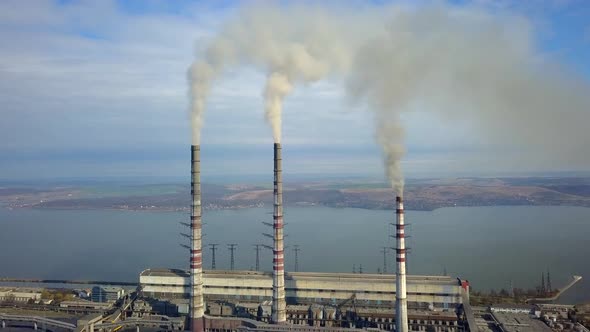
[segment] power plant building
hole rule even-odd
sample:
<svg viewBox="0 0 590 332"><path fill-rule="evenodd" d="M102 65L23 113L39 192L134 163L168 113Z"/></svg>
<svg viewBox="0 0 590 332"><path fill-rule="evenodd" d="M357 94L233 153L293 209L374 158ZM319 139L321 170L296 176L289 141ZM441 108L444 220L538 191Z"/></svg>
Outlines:
<svg viewBox="0 0 590 332"><path fill-rule="evenodd" d="M335 318L337 308L347 307L356 306L356 314L365 319L388 320L393 329L394 310L396 294L396 275L384 274L321 273L311 272L285 272L286 323L300 324L304 321L308 326L309 317L302 319L314 306L321 305L322 319L326 321L330 317L327 313L333 310L332 318ZM445 276L416 276L408 275L407 280L407 300L409 304L408 319L409 324L425 321L426 316L446 322L452 326L458 321L455 311L463 305L469 291L465 281ZM273 272L206 270L203 273L203 292L206 311L214 312L215 303L238 303L246 307L254 304L253 315L258 308L264 308L264 303L272 304L273 296ZM188 271L173 269L148 269L140 273L140 285L144 296L167 299L190 298L190 275ZM272 317L261 317L263 321L272 322Z"/></svg>
<svg viewBox="0 0 590 332"><path fill-rule="evenodd" d="M396 288L396 276L391 274L322 273L315 272L285 272L285 280L286 304L313 303L337 304L354 296L357 304L392 306L395 302ZM203 295L208 300L236 300L257 302L272 301L273 291L273 274L269 272L212 270L203 270ZM446 276L418 276L408 275L407 280L407 297L409 303L426 308L432 304L435 308L448 309L464 303L463 297L467 295L469 290L462 285L462 281ZM190 275L187 271L175 269L148 269L141 272L139 280L142 291L145 295L162 298L190 298Z"/></svg>

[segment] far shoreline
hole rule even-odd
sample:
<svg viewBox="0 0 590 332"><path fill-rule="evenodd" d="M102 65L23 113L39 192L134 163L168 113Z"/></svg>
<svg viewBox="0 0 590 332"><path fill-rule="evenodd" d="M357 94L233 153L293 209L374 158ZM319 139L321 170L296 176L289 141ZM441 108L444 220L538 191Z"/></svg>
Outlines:
<svg viewBox="0 0 590 332"><path fill-rule="evenodd" d="M52 207L40 206L12 207L5 205L0 205L0 208L11 211L24 210L49 211L100 211L123 212L147 212L170 213L178 212L179 213L190 213L190 208L179 209L165 208L143 208L135 209L119 208L81 207ZM559 204L548 205L536 204L513 204L511 205L465 205L443 206L430 209L418 209L406 208L405 211L422 212L433 212L438 210L458 208L487 208L533 207L546 208L555 207L590 208L590 206L581 205ZM284 207L289 208L321 208L344 209L350 209L372 211L393 211L396 209L390 208L370 208L350 206L335 206L316 204L291 204ZM219 208L210 208L204 207L203 211L236 211L254 209L261 209L266 207L264 205L260 206L237 207Z"/></svg>

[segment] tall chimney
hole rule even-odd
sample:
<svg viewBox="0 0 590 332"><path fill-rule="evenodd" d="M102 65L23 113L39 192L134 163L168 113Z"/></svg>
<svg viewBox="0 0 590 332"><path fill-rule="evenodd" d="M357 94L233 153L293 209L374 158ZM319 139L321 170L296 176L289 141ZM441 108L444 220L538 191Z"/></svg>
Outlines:
<svg viewBox="0 0 590 332"><path fill-rule="evenodd" d="M408 332L408 326L407 303L406 286L406 250L405 246L404 215L403 201L401 196L396 196L396 260L397 264L396 275L396 332Z"/></svg>
<svg viewBox="0 0 590 332"><path fill-rule="evenodd" d="M282 180L282 168L281 143L274 143L274 206L273 221L274 235L273 258L273 289L272 320L273 323L282 323L286 322L286 307L284 281L284 254L283 231L284 224L283 221L283 208L282 203L283 199Z"/></svg>
<svg viewBox="0 0 590 332"><path fill-rule="evenodd" d="M191 145L191 195L192 199L191 210L191 249L190 266L191 288L190 315L190 324L192 332L204 332L204 313L203 292L202 269L202 245L201 194L200 171L200 145Z"/></svg>

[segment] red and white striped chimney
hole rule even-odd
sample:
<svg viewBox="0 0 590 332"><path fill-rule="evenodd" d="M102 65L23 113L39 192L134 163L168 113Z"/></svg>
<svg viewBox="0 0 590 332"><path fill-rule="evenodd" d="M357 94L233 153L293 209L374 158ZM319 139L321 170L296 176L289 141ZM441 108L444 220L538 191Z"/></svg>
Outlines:
<svg viewBox="0 0 590 332"><path fill-rule="evenodd" d="M286 309L284 281L284 254L283 231L284 223L283 223L282 170L281 143L274 143L274 202L273 225L274 230L273 263L273 288L272 323L282 323L286 322Z"/></svg>
<svg viewBox="0 0 590 332"><path fill-rule="evenodd" d="M190 324L192 332L204 332L204 309L203 292L202 269L202 223L200 170L200 145L191 145L191 195L192 199L191 210L191 247L190 251L191 255L190 260L191 293L190 310Z"/></svg>
<svg viewBox="0 0 590 332"><path fill-rule="evenodd" d="M407 303L406 284L406 260L404 212L403 201L401 196L396 196L396 261L397 265L396 274L396 332L408 332L408 327Z"/></svg>

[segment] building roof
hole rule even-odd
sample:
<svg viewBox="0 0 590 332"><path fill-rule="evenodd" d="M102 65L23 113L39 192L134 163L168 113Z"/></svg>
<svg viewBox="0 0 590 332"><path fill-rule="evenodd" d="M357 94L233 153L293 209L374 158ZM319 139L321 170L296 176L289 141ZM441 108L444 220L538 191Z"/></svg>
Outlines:
<svg viewBox="0 0 590 332"><path fill-rule="evenodd" d="M153 269L147 269L141 272L140 276L145 276L166 277L186 277L186 278L190 277L190 273L188 271L177 269L171 269L155 268Z"/></svg>
<svg viewBox="0 0 590 332"><path fill-rule="evenodd" d="M109 303L97 302L93 302L85 300L80 299L77 299L73 300L63 301L59 303L64 306L83 306L102 307L107 308L111 306L111 304Z"/></svg>
<svg viewBox="0 0 590 332"><path fill-rule="evenodd" d="M525 304L505 303L501 304L494 304L490 305L490 308L506 309L525 310L529 310L533 308L534 307L533 305Z"/></svg>
<svg viewBox="0 0 590 332"><path fill-rule="evenodd" d="M0 292L7 292L11 291L14 292L22 292L35 293L39 293L43 291L43 289L39 288L19 287L0 287Z"/></svg>
<svg viewBox="0 0 590 332"><path fill-rule="evenodd" d="M42 293L42 289L36 288L30 288L10 287L1 287L0 290L0 294L11 294L15 295L30 294L28 295L34 294L39 295Z"/></svg>
<svg viewBox="0 0 590 332"><path fill-rule="evenodd" d="M102 289L105 292L118 292L123 290L124 289L120 287L110 286L96 286L92 289L98 288Z"/></svg>
<svg viewBox="0 0 590 332"><path fill-rule="evenodd" d="M495 312L491 315L499 322L504 332L551 332L552 330L545 324L540 320L531 318L529 315L523 314L507 313Z"/></svg>
<svg viewBox="0 0 590 332"><path fill-rule="evenodd" d="M394 283L396 278L394 274L364 274L342 273L304 272L285 272L285 280L302 280L311 279L315 281L319 280L334 281L336 280L381 283ZM203 273L207 278L226 278L229 276L253 279L265 279L272 278L272 272L240 270L231 271L229 270L204 270ZM445 285L454 286L458 285L457 279L447 276L434 276L408 275L407 280L409 284L428 284ZM178 269L169 269L155 268L153 269L147 269L141 272L139 276L164 277L178 277L189 278L191 274L187 271Z"/></svg>

